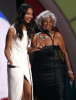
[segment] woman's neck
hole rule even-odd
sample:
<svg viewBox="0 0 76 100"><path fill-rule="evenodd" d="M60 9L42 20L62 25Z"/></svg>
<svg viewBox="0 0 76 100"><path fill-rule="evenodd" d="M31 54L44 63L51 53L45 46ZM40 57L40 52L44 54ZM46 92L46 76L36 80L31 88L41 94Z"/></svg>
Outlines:
<svg viewBox="0 0 76 100"><path fill-rule="evenodd" d="M22 28L24 30L28 30L25 28L27 27L23 25Z"/></svg>

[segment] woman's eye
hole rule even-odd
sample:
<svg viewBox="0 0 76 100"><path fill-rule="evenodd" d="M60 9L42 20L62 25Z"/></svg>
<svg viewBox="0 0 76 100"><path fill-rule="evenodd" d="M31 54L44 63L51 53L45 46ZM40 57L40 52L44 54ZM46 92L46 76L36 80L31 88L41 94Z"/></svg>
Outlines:
<svg viewBox="0 0 76 100"><path fill-rule="evenodd" d="M28 14L29 16L29 13L25 13Z"/></svg>
<svg viewBox="0 0 76 100"><path fill-rule="evenodd" d="M46 22L48 21L44 21L42 22Z"/></svg>

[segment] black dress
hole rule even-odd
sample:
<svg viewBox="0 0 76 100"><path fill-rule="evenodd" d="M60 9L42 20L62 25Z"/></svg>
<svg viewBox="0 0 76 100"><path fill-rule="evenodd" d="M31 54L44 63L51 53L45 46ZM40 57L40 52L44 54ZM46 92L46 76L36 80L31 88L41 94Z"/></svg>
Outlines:
<svg viewBox="0 0 76 100"><path fill-rule="evenodd" d="M44 49L37 51L33 52L34 57L33 55L32 71L33 81L34 95L36 99L37 97L37 100L66 100L65 97L65 91L66 77L65 68L65 64L63 60L61 58L59 53L60 49L59 46L53 45L51 46L46 46L42 48Z"/></svg>

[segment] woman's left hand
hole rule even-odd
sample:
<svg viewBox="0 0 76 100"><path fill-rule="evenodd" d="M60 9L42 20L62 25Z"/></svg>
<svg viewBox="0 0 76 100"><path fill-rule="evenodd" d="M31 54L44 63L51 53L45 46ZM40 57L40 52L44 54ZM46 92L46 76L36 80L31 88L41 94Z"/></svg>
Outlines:
<svg viewBox="0 0 76 100"><path fill-rule="evenodd" d="M44 48L43 47L43 42L41 42L37 44L37 48L40 49Z"/></svg>
<svg viewBox="0 0 76 100"><path fill-rule="evenodd" d="M74 74L69 72L68 71L68 75L72 82L73 82L74 78Z"/></svg>

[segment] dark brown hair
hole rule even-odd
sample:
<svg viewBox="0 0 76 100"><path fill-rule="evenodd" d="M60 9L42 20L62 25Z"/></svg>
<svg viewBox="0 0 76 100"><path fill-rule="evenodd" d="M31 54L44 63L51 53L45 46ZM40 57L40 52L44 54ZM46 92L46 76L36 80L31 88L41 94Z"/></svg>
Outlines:
<svg viewBox="0 0 76 100"><path fill-rule="evenodd" d="M17 37L21 39L19 40L21 40L23 36L22 27L24 25L25 25L27 30L27 34L29 38L32 38L34 33L35 33L35 29L36 25L34 19L34 11L32 7L28 4L21 4L21 6L19 8L16 19L15 20L16 36ZM28 12L26 11L30 8L32 8L33 12L33 17L31 21L29 22L31 23L26 23L24 20L24 15Z"/></svg>

